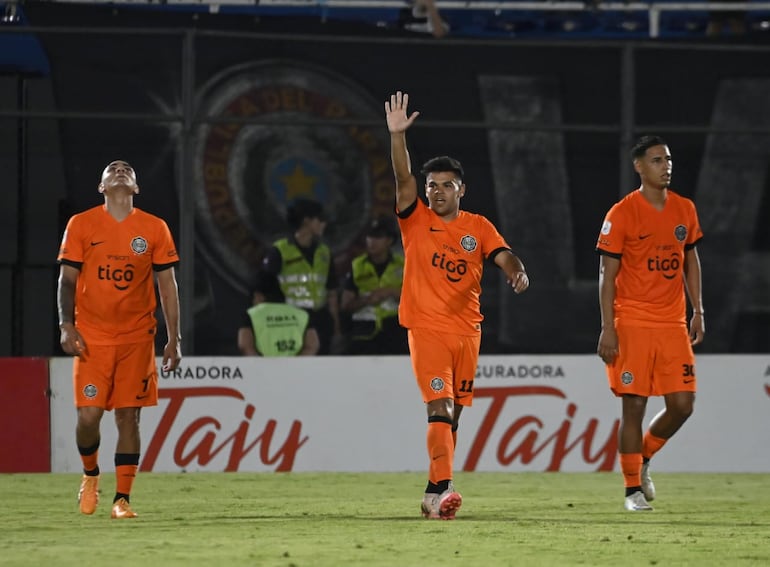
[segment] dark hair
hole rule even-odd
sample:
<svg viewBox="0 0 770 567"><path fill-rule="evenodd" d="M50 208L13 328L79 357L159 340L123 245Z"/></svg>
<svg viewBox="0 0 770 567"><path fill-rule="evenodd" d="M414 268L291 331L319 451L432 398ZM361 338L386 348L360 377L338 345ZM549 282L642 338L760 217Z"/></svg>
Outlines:
<svg viewBox="0 0 770 567"><path fill-rule="evenodd" d="M323 206L317 201L304 198L297 198L287 207L287 222L292 230L298 229L306 218L311 219L316 218L323 219L324 215Z"/></svg>
<svg viewBox="0 0 770 567"><path fill-rule="evenodd" d="M438 172L443 172L452 171L458 178L462 184L464 177L464 171L461 163L457 160L448 156L438 156L429 160L422 166L421 173L426 177L429 173Z"/></svg>
<svg viewBox="0 0 770 567"><path fill-rule="evenodd" d="M638 139L630 152L632 160L638 159L644 156L647 150L652 147L660 145L667 145L666 141L658 135L646 135Z"/></svg>
<svg viewBox="0 0 770 567"><path fill-rule="evenodd" d="M261 271L256 274L251 287L253 293L258 292L264 295L266 302L282 303L285 302L285 298L278 281L277 277L271 274Z"/></svg>

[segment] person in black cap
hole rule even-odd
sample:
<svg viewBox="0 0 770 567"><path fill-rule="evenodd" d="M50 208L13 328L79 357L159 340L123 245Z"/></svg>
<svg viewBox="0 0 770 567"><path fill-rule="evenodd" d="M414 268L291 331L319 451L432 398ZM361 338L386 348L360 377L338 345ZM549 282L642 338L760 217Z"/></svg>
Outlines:
<svg viewBox="0 0 770 567"><path fill-rule="evenodd" d="M321 203L308 199L300 198L292 202L287 209L287 222L291 231L290 235L275 242L263 259L260 275L265 282L271 277L276 279L286 303L304 309L310 316L309 327L316 329L320 340L319 354L331 354L333 345L343 342L339 316L338 279L330 248L321 239L327 224Z"/></svg>
<svg viewBox="0 0 770 567"><path fill-rule="evenodd" d="M366 252L353 260L343 286L341 307L343 311L351 315L351 326L349 354L408 354L406 330L398 324L398 307L403 279L404 258L402 254L393 252L392 248L399 235L395 222L388 216L380 216L373 219L366 233Z"/></svg>

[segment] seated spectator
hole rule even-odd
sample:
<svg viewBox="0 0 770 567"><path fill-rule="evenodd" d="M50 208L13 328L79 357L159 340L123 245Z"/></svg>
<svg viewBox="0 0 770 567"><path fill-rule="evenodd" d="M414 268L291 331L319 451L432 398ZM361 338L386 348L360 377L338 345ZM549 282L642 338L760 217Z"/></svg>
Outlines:
<svg viewBox="0 0 770 567"><path fill-rule="evenodd" d="M411 7L402 11L401 19L403 28L412 32L429 33L436 38L440 38L446 36L450 30L449 24L443 20L435 3L435 0L410 0Z"/></svg>
<svg viewBox="0 0 770 567"><path fill-rule="evenodd" d="M353 354L408 354L406 330L398 324L398 308L403 278L404 256L391 250L398 236L398 232L394 220L389 217L378 217L371 223L366 236L366 252L353 260L350 271L346 276L342 294L341 309L351 315L351 339L348 353Z"/></svg>
<svg viewBox="0 0 770 567"><path fill-rule="evenodd" d="M276 357L281 356L308 356L318 354L320 345L319 337L315 329L309 326L310 315L303 309L284 303L280 289L262 282L256 286L252 296L252 306L246 310L242 326L238 330L238 348L243 355Z"/></svg>

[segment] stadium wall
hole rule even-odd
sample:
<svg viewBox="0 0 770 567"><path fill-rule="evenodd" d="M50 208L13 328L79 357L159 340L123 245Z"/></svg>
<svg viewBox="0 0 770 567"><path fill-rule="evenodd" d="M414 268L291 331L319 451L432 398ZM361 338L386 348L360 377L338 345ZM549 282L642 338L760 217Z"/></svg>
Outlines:
<svg viewBox="0 0 770 567"><path fill-rule="evenodd" d="M143 452L140 470L160 472L201 471L299 471L388 472L425 470L425 415L407 357L337 357L282 359L189 357L176 372L159 374L160 400L158 408L147 408L142 415ZM474 384L475 404L463 412L455 465L465 471L566 472L609 471L616 470L616 436L620 403L609 393L602 363L594 355L526 356L482 356ZM770 358L765 355L730 356L702 354L698 359L699 390L694 415L674 439L656 458L656 470L668 472L770 472L770 455L765 449L770 426ZM52 472L75 472L81 469L74 442L75 414L72 405L71 358L51 358L50 362L51 468ZM4 411L4 419L22 423L31 403L18 398ZM102 452L108 456L115 442L115 430L108 415L103 422ZM660 398L650 399L648 421L662 407ZM44 420L32 423L38 439L44 438ZM100 467L111 471L111 458L103 458Z"/></svg>

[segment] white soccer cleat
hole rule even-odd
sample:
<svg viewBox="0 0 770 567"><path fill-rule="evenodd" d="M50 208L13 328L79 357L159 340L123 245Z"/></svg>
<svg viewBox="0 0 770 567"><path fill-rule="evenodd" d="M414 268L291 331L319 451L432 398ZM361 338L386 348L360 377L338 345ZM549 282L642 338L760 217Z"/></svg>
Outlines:
<svg viewBox="0 0 770 567"><path fill-rule="evenodd" d="M451 487L440 496L438 509L440 518L446 520L454 520L457 512L462 504L462 496Z"/></svg>
<svg viewBox="0 0 770 567"><path fill-rule="evenodd" d="M627 511L652 511L653 509L646 500L643 491L637 491L625 498L624 506Z"/></svg>
<svg viewBox="0 0 770 567"><path fill-rule="evenodd" d="M655 486L651 478L649 471L649 462L642 465L641 474L641 488L646 500L649 502L654 500L656 495Z"/></svg>
<svg viewBox="0 0 770 567"><path fill-rule="evenodd" d="M425 493L421 505L421 511L424 518L433 519L440 519L439 510L439 494L431 493Z"/></svg>
<svg viewBox="0 0 770 567"><path fill-rule="evenodd" d="M441 494L425 493L421 505L421 511L424 518L433 519L451 520L455 519L456 513L462 505L462 496L454 490L453 482L450 482L448 489Z"/></svg>

